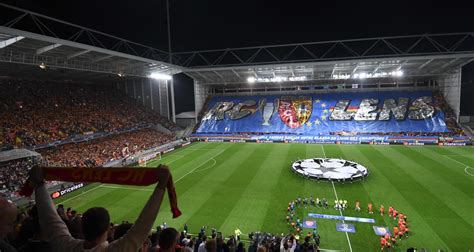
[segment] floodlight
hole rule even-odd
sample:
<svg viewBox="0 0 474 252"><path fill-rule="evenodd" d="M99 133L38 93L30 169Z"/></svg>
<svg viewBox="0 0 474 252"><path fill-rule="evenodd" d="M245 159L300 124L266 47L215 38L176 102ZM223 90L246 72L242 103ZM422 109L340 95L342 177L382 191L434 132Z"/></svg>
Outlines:
<svg viewBox="0 0 474 252"><path fill-rule="evenodd" d="M403 71L399 70L395 72L395 76L399 77L403 76L404 72L403 74Z"/></svg>
<svg viewBox="0 0 474 252"><path fill-rule="evenodd" d="M256 80L256 78L254 77L248 77L247 80L248 83L254 83Z"/></svg>
<svg viewBox="0 0 474 252"><path fill-rule="evenodd" d="M172 76L167 74L159 73L153 73L149 75L149 78L160 80L171 80L172 78Z"/></svg>
<svg viewBox="0 0 474 252"><path fill-rule="evenodd" d="M39 65L40 68L44 70L45 69L47 68L46 64L44 62L40 62L42 63Z"/></svg>
<svg viewBox="0 0 474 252"><path fill-rule="evenodd" d="M273 79L277 82L282 82L284 79L284 77L278 77L280 76L276 77Z"/></svg>
<svg viewBox="0 0 474 252"><path fill-rule="evenodd" d="M367 73L363 72L359 74L359 78L362 79L364 79L368 77Z"/></svg>

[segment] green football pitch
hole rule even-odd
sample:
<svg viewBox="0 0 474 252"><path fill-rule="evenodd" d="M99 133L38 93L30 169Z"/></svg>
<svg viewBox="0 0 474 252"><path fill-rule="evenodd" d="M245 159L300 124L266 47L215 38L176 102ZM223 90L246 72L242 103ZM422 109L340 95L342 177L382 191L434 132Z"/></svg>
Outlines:
<svg viewBox="0 0 474 252"><path fill-rule="evenodd" d="M179 205L183 213L181 217L172 220L167 199L165 199L155 226L164 222L180 230L186 222L191 233L197 233L202 225L216 228L225 235L231 235L237 226L245 234L257 231L277 233L288 233L289 229L286 218L288 202L299 197L327 198L330 204L329 209L314 207L298 210L301 219L310 220L308 212L336 215L341 214L331 207L336 198L348 200L349 208L341 213L346 216L375 218L375 224L352 222L346 222L355 225L356 233L336 232L336 220L316 219L321 239L321 248L330 250L351 251L380 251L379 237L375 235L372 226L384 226L392 229L397 221L377 213L381 203L387 210L390 205L406 215L410 232L409 237L398 242L394 251L405 251L408 247L426 248L430 251L467 251L474 248L474 151L473 147L406 146L346 145L227 143L195 143L164 155L162 159L150 162L149 167L161 163L169 165L176 183ZM140 187L103 184L94 184L61 198L56 201L81 212L93 206L102 206L108 209L114 222L119 223L123 220L134 221L154 187ZM309 180L294 174L290 169L292 162L300 158L333 157L356 161L367 167L370 174L365 180L344 184ZM367 205L370 201L374 204L375 214L367 214ZM353 211L355 200L361 201L362 212Z"/></svg>

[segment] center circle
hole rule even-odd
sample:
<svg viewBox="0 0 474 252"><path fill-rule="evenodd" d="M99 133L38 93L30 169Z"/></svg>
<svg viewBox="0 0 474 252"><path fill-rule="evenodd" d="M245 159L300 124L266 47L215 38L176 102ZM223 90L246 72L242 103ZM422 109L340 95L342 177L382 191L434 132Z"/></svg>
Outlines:
<svg viewBox="0 0 474 252"><path fill-rule="evenodd" d="M292 165L292 171L300 175L310 178L314 179L321 180L351 181L365 178L368 174L368 169L364 166L356 162L342 159L328 158L311 158L309 159L304 159L295 161Z"/></svg>

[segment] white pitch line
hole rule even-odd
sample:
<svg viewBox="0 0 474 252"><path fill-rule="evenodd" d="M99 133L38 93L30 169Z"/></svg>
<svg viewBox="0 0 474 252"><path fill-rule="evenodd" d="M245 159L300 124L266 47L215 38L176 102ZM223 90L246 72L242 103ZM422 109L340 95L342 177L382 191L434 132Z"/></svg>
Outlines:
<svg viewBox="0 0 474 252"><path fill-rule="evenodd" d="M204 171L210 169L216 165L217 163L217 162L213 157L212 159L214 163L210 166L201 170L197 170L193 172L199 172Z"/></svg>
<svg viewBox="0 0 474 252"><path fill-rule="evenodd" d="M349 247L350 251L352 252L352 249L350 240L347 232L345 232ZM336 190L334 184L334 183L335 182L331 181L334 192L336 199L337 200L339 201ZM340 216L343 216L342 212L339 208ZM345 224L345 222L346 221L342 220L343 224Z"/></svg>
<svg viewBox="0 0 474 252"><path fill-rule="evenodd" d="M226 150L221 150L220 152L208 159L204 162L187 173L175 181L175 184L179 182L182 179L193 172L197 169L204 165L205 164L210 160L213 159L224 152Z"/></svg>
<svg viewBox="0 0 474 252"><path fill-rule="evenodd" d="M153 192L154 190L152 189L140 188L124 187L116 186L102 185L101 187L105 188L116 189L132 190L139 191L144 191Z"/></svg>
<svg viewBox="0 0 474 252"><path fill-rule="evenodd" d="M171 154L167 154L167 156L177 156L181 157L185 155L178 154L170 153Z"/></svg>
<svg viewBox="0 0 474 252"><path fill-rule="evenodd" d="M346 236L348 242L349 248L350 251L352 252L352 248L351 244L350 239L347 232L344 232ZM335 196L337 201L339 201L338 196L336 191L335 186L333 181L331 181L331 182ZM327 158L325 152L323 145L321 145L322 150L323 152L324 158ZM339 208L340 216L343 216L342 212ZM342 220L343 224L345 224L345 222L346 221Z"/></svg>
<svg viewBox="0 0 474 252"><path fill-rule="evenodd" d="M83 195L88 193L99 188L104 187L104 188L121 189L137 190L146 191L154 191L150 189L134 188L120 187L104 185L99 185L89 190L82 192L82 193L58 203L56 204L63 204ZM203 163L184 175L177 180L176 179L175 184L183 178L193 172L198 168L205 164L206 163L210 160L214 160L216 162L214 158L223 153L226 150L223 150L221 151L212 157L207 160Z"/></svg>
<svg viewBox="0 0 474 252"><path fill-rule="evenodd" d="M322 150L324 157L325 159L326 157L325 151L323 145L321 145Z"/></svg>
<svg viewBox="0 0 474 252"><path fill-rule="evenodd" d="M179 160L185 156L186 155L181 155L183 156L180 156L177 158L171 161L167 162L167 164L170 164L178 160Z"/></svg>
<svg viewBox="0 0 474 252"><path fill-rule="evenodd" d="M464 166L464 172L469 175L472 176L474 176L474 174L469 172L470 170L474 170L474 168L472 168L472 167L461 162L452 158L447 155L443 155L444 157L449 159L463 166Z"/></svg>
<svg viewBox="0 0 474 252"><path fill-rule="evenodd" d="M67 199L56 204L63 204L83 195L90 192L103 186L104 185L100 185L98 186L97 186L93 188L83 192L77 195Z"/></svg>

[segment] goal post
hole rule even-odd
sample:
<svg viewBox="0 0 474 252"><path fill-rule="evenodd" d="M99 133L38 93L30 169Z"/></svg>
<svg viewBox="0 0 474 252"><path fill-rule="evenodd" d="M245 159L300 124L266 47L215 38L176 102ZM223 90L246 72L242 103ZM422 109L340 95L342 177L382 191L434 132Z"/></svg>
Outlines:
<svg viewBox="0 0 474 252"><path fill-rule="evenodd" d="M139 166L142 167L146 167L148 162L152 160L161 160L162 157L161 152L156 152L158 153L154 153L146 155L145 155L139 158L138 163Z"/></svg>

